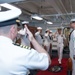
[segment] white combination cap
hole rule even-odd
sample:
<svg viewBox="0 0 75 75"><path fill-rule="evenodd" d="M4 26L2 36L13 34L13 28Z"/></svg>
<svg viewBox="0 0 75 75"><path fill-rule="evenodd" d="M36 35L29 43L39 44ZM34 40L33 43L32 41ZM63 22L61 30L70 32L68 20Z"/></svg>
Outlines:
<svg viewBox="0 0 75 75"><path fill-rule="evenodd" d="M52 32L52 30L49 31Z"/></svg>
<svg viewBox="0 0 75 75"><path fill-rule="evenodd" d="M42 29L42 27L37 27L37 29Z"/></svg>
<svg viewBox="0 0 75 75"><path fill-rule="evenodd" d="M75 17L73 20L72 18L70 22L74 22L75 21Z"/></svg>
<svg viewBox="0 0 75 75"><path fill-rule="evenodd" d="M18 19L19 15L22 13L20 9L12 5L7 3L2 3L4 4L0 4L1 8L0 13L0 27L3 26L12 25L10 24L15 24L17 19ZM8 9L6 10L2 10L2 8Z"/></svg>
<svg viewBox="0 0 75 75"><path fill-rule="evenodd" d="M23 21L22 24L29 24L29 21Z"/></svg>
<svg viewBox="0 0 75 75"><path fill-rule="evenodd" d="M46 30L47 31L49 31L48 27Z"/></svg>

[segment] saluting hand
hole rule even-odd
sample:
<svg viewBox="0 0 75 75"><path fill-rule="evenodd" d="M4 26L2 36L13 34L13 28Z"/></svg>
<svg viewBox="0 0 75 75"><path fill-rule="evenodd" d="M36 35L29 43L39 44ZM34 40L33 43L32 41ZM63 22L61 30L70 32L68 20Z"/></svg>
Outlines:
<svg viewBox="0 0 75 75"><path fill-rule="evenodd" d="M33 36L33 35L30 31L26 25L25 26L26 32L28 36L28 38L31 42L32 41L34 37Z"/></svg>

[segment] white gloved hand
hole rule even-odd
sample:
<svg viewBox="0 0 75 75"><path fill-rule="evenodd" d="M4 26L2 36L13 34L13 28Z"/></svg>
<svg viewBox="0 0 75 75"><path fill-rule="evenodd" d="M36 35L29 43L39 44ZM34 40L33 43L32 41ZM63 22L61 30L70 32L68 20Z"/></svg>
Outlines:
<svg viewBox="0 0 75 75"><path fill-rule="evenodd" d="M32 41L34 37L33 36L33 35L30 31L26 25L25 26L27 36L28 34L28 38L31 42Z"/></svg>
<svg viewBox="0 0 75 75"><path fill-rule="evenodd" d="M25 35L26 31L25 27L23 30L22 28L19 32L18 30L18 34L23 35Z"/></svg>

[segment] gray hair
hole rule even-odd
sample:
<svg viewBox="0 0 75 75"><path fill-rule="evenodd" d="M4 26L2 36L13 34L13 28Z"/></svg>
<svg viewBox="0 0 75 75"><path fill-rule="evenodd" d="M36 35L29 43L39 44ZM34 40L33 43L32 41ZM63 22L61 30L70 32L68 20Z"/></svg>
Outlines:
<svg viewBox="0 0 75 75"><path fill-rule="evenodd" d="M2 27L0 27L0 34L8 34L12 26L18 27L17 26L17 25L13 24L15 25L10 25Z"/></svg>

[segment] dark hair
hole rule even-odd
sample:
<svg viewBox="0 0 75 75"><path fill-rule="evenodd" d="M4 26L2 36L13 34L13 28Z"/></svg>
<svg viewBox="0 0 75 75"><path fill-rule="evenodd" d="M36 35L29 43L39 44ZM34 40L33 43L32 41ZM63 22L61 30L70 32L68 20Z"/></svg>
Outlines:
<svg viewBox="0 0 75 75"><path fill-rule="evenodd" d="M48 31L45 31L46 34Z"/></svg>
<svg viewBox="0 0 75 75"><path fill-rule="evenodd" d="M70 24L73 23L75 23L75 21L71 21Z"/></svg>
<svg viewBox="0 0 75 75"><path fill-rule="evenodd" d="M60 28L58 28L58 30L63 30Z"/></svg>

